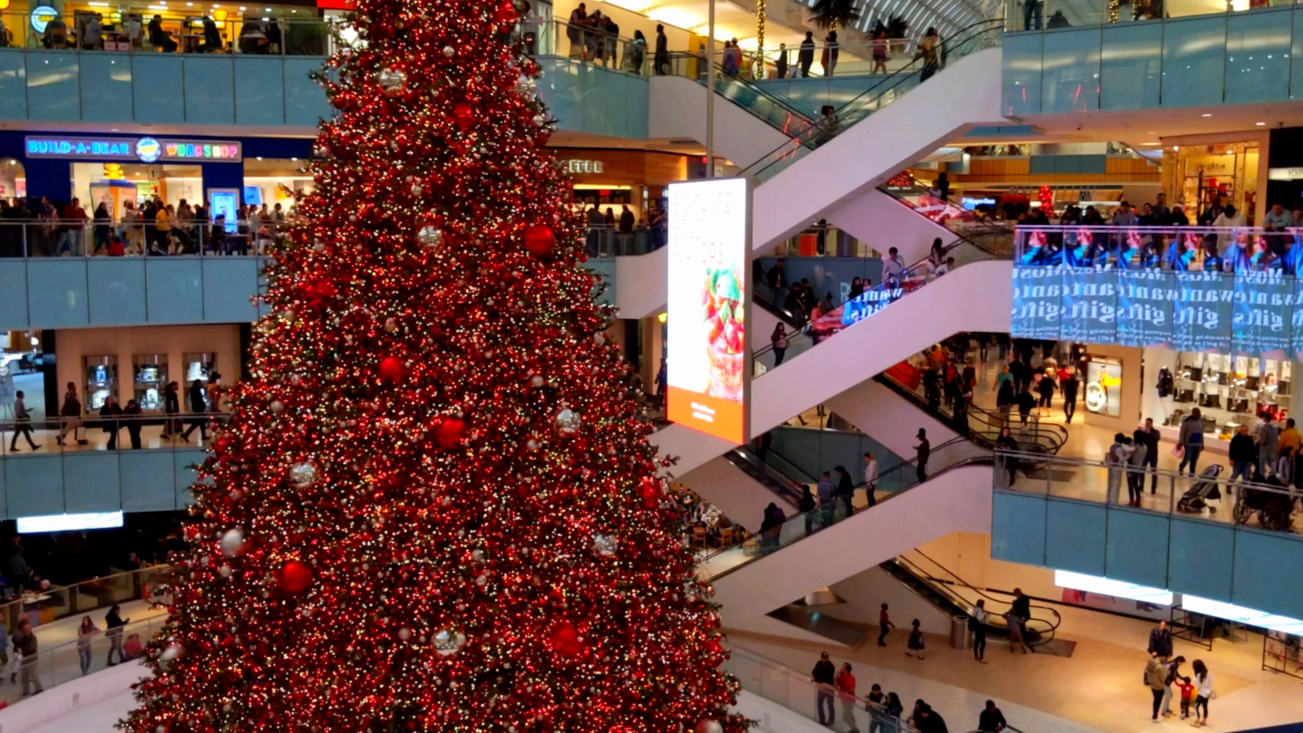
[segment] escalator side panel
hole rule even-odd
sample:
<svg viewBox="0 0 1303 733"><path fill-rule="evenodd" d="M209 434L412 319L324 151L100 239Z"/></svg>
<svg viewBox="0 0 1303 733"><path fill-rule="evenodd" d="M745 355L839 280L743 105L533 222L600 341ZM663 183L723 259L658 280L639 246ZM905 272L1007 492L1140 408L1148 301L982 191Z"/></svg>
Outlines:
<svg viewBox="0 0 1303 733"><path fill-rule="evenodd" d="M912 263L927 257L934 239L941 238L944 244L956 239L956 234L875 188L853 198L827 214L828 221L885 255L891 247L896 247L904 263Z"/></svg>
<svg viewBox="0 0 1303 733"><path fill-rule="evenodd" d="M672 76L656 76L649 79L648 134L651 139L692 139L703 143L706 139L706 88L694 80ZM717 95L714 111L715 152L739 167L745 168L788 141L788 136L723 95Z"/></svg>
<svg viewBox="0 0 1303 733"><path fill-rule="evenodd" d="M719 577L713 584L716 592L714 600L722 605L723 623L732 628L745 628L751 621L802 596L842 581L901 553L951 532L988 532L990 528L992 468L988 466L963 466L946 472L879 505Z"/></svg>
<svg viewBox="0 0 1303 733"><path fill-rule="evenodd" d="M902 456L912 456L917 442L915 437L918 428L925 428L931 443L935 445L960 437L951 427L874 380L868 380L826 402L828 410L847 420L859 430L885 445L890 450Z"/></svg>

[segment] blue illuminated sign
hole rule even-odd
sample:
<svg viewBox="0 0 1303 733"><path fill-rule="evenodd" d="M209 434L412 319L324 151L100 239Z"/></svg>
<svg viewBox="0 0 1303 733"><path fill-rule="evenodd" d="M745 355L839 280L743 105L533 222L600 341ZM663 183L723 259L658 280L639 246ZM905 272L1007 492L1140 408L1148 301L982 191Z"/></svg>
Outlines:
<svg viewBox="0 0 1303 733"><path fill-rule="evenodd" d="M25 138L26 158L96 159L107 160L136 160L146 163L181 161L192 162L196 160L207 162L239 163L242 159L241 143L230 141L204 141L162 140L151 137L131 138L99 138L32 135Z"/></svg>
<svg viewBox="0 0 1303 733"><path fill-rule="evenodd" d="M44 34L49 22L59 16L59 12L51 6L47 5L39 5L31 11L30 18L30 24L34 31L39 34Z"/></svg>
<svg viewBox="0 0 1303 733"><path fill-rule="evenodd" d="M227 233L235 233L238 227L239 211L239 191L232 189L210 189L209 193L210 207L210 215L215 223L219 216L224 217L224 228Z"/></svg>
<svg viewBox="0 0 1303 733"><path fill-rule="evenodd" d="M157 161L161 157L163 148L159 141L151 137L145 137L138 139L134 147L136 156L143 162L150 163Z"/></svg>

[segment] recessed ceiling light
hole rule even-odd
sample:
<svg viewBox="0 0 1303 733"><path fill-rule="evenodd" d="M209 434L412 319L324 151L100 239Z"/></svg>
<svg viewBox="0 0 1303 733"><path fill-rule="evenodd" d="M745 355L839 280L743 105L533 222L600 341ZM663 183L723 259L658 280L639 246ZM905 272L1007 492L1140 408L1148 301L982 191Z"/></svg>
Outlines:
<svg viewBox="0 0 1303 733"><path fill-rule="evenodd" d="M1141 143L1141 146L1158 146L1162 143L1154 142L1144 142L1146 143Z"/></svg>
<svg viewBox="0 0 1303 733"><path fill-rule="evenodd" d="M1201 116L1207 118L1212 117L1212 114L1210 113L1205 113Z"/></svg>
<svg viewBox="0 0 1303 733"><path fill-rule="evenodd" d="M1154 131L1150 131L1146 134L1152 135L1156 135L1157 133Z"/></svg>
<svg viewBox="0 0 1303 733"><path fill-rule="evenodd" d="M1262 121L1254 123L1257 126L1264 126L1267 124L1264 122L1260 122Z"/></svg>

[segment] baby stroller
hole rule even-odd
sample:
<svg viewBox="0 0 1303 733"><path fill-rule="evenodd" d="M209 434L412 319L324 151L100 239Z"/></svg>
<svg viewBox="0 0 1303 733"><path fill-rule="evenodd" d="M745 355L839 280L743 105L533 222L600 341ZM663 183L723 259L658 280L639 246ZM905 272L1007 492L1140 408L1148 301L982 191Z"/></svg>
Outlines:
<svg viewBox="0 0 1303 733"><path fill-rule="evenodd" d="M1224 467L1220 465L1210 465L1200 475L1200 480L1193 485L1180 499L1177 504L1178 511L1189 513L1199 513L1206 509L1210 512L1216 512L1215 508L1208 505L1208 500L1220 499L1221 495L1216 480Z"/></svg>
<svg viewBox="0 0 1303 733"><path fill-rule="evenodd" d="M1236 525L1244 525L1256 511L1259 523L1265 529L1276 531L1289 530L1292 526L1291 514L1293 507L1293 499L1287 494L1274 492L1248 486L1239 487L1233 511L1233 518ZM1279 480L1273 476L1261 483L1284 489Z"/></svg>

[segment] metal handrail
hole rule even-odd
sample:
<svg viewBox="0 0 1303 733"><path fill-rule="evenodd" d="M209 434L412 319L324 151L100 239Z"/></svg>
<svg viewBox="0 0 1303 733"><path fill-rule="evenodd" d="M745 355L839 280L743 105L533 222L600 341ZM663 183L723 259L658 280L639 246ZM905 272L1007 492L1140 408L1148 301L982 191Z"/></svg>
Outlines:
<svg viewBox="0 0 1303 733"><path fill-rule="evenodd" d="M934 577L903 554L894 558L894 562L903 566L922 579L927 581L938 591L950 598L951 602L965 609L968 605L968 600L948 588L951 583L956 582L991 603L1000 603L1012 607L1012 602L994 597L989 593L997 593L1010 596L1014 594L1001 591L986 591L973 586L919 549L916 548L910 552L916 553L951 577L953 581ZM1061 614L1053 608L1029 603L1029 609L1044 610L1053 616L1054 621L1033 617L1027 623L1035 622L1047 625L1049 634L1038 632L1042 638L1033 643L1028 641L1029 646L1043 646L1053 640L1062 622ZM988 614L999 617L988 609Z"/></svg>
<svg viewBox="0 0 1303 733"><path fill-rule="evenodd" d="M1129 465L1118 465L1079 457L1055 456L1050 457L1018 451L998 449L994 451L995 458L1008 457L1029 461L1033 460L1048 464L1047 469L1051 466L1061 466L1074 468L1091 467L1137 474L1145 477L1156 476L1160 478L1187 481L1210 481L1228 486L1235 486L1295 498L1300 495L1300 491L1292 487L1285 488L1259 482L1237 480L1233 482L1225 478L1192 476L1167 469L1151 468L1133 468Z"/></svg>
<svg viewBox="0 0 1303 733"><path fill-rule="evenodd" d="M930 254L903 269L901 282L909 280L921 272L930 268L931 256ZM964 244L970 244L985 253L990 254L986 249L961 238L943 247L943 253L948 254ZM859 298L864 298L870 292L881 292L886 290L890 283L893 288L900 287L899 283L893 284L891 279L884 278L883 282L867 290ZM813 324L808 323L799 329L786 335L790 341L793 337L804 336L809 337ZM773 351L773 345L770 343L752 351L753 360Z"/></svg>
<svg viewBox="0 0 1303 733"><path fill-rule="evenodd" d="M922 59L917 57L905 67L883 78L844 104L836 110L836 116L840 118L843 112L855 105L861 104L864 98L886 85L882 92L891 91L915 74L921 67L915 68ZM991 19L977 22L964 27L947 38L939 40L936 51L940 59L940 66L945 67L946 47L969 40L959 37L965 33L974 37L989 30L1000 30L1004 19ZM761 172L785 157L792 141L805 145L799 138L793 138L762 157L742 171L740 175L758 176ZM770 160L777 154L779 158Z"/></svg>
<svg viewBox="0 0 1303 733"><path fill-rule="evenodd" d="M978 448L965 438L957 438L941 444L932 449L932 453L939 454L945 447L961 445L971 450L974 454L958 458L929 473L928 480L954 469L974 464L989 465L993 459L993 454L989 451ZM882 483L883 479L892 474L912 468L917 469L917 458L906 460L880 473L876 483ZM705 580L713 582L763 557L757 556L746 559ZM786 518L782 525L800 526L795 520L809 517L817 517L826 507L818 507L808 512L802 512ZM726 552L734 551L737 546L721 548L701 559L698 564L700 569L712 559ZM914 483L898 491L893 492L880 501L876 501L876 505L880 505L920 485L919 483ZM788 542L784 547L792 545L825 529L821 526ZM856 489L865 487L865 482L854 485ZM857 512L871 511L871 508Z"/></svg>
<svg viewBox="0 0 1303 733"><path fill-rule="evenodd" d="M133 575L144 575L168 571L172 566L165 564L157 564L143 567L135 570L119 572L63 586L54 586L38 591L27 592L11 601L0 603L0 618L5 619L10 629L15 627L24 606L34 603L33 599L41 596L54 597L60 594L71 594L79 592L81 589L109 584ZM79 613L84 611L73 611Z"/></svg>

